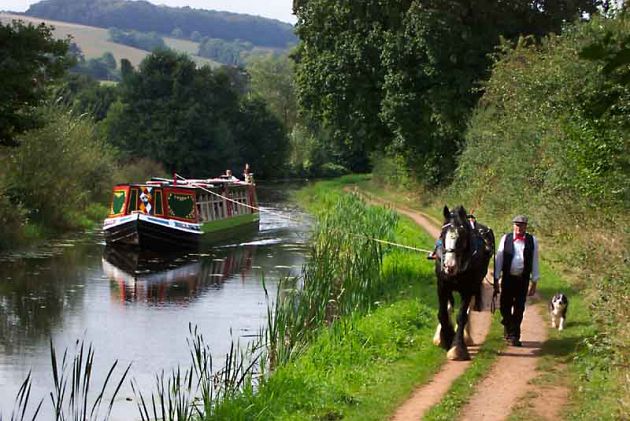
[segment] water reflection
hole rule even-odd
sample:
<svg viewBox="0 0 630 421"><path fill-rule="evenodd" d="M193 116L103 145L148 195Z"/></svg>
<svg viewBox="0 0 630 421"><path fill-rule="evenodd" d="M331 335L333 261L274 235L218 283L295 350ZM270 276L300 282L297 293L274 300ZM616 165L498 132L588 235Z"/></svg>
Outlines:
<svg viewBox="0 0 630 421"><path fill-rule="evenodd" d="M159 254L154 252L105 247L102 262L104 274L110 279L111 296L115 301L127 305L138 302L150 305L177 304L183 305L200 296L207 290L221 288L225 280L238 274L243 282L252 268L256 246L241 246L243 247L226 248L213 257L200 254Z"/></svg>

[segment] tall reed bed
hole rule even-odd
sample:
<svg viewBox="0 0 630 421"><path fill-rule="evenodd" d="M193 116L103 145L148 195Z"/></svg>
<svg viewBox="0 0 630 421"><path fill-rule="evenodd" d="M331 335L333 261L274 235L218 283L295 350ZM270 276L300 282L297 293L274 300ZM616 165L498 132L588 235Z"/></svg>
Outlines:
<svg viewBox="0 0 630 421"><path fill-rule="evenodd" d="M286 287L287 294L282 299L279 295L275 302L275 310L269 314L268 326L265 332L271 366L286 363L293 355L310 342L322 327L331 325L335 321L356 311L365 311L370 309L383 293L384 288L381 272L384 251L382 245L373 239L392 240L398 217L394 212L380 208L370 207L353 195L335 195L336 200L333 205L321 209L318 215L318 222L313 235L310 257L299 279L290 279L281 283L279 291ZM286 285L297 281L299 285Z"/></svg>

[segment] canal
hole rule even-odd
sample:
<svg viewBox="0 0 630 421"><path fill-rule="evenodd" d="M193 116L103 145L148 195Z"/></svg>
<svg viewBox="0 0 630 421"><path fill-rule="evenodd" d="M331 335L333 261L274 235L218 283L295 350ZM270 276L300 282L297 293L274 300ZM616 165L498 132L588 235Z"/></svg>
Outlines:
<svg viewBox="0 0 630 421"><path fill-rule="evenodd" d="M289 187L258 188L259 202L266 211L262 212L259 232L185 254L162 254L134 253L106 248L100 230L69 239L53 241L44 248L0 256L0 414L9 418L19 386L30 371L33 379L32 404L44 400L39 419L50 419L52 411L49 395L53 388L49 341L53 342L59 358L66 348L71 356L78 340L93 345L95 352L95 376L92 388L98 389L110 365L118 359L120 368L132 364L129 376L117 399L111 419L116 420L138 419L136 404L128 379L133 379L145 393L153 390L157 373L189 365L189 322L197 326L211 350L215 369L222 366L224 357L233 340L243 344L252 339L266 322L267 302L261 281L263 276L271 298L275 297L277 282L283 277L299 274L305 260L311 220L288 200Z"/></svg>

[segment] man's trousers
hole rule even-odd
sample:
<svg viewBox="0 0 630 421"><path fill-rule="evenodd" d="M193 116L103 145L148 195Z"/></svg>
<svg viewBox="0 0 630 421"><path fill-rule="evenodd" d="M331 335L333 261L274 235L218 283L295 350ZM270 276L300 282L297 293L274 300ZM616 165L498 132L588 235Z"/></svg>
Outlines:
<svg viewBox="0 0 630 421"><path fill-rule="evenodd" d="M502 323L504 326L504 331L507 338L514 339L520 339L520 329L522 321L529 284L529 280L521 276L508 275L503 276L501 287L500 304L500 310L502 317Z"/></svg>

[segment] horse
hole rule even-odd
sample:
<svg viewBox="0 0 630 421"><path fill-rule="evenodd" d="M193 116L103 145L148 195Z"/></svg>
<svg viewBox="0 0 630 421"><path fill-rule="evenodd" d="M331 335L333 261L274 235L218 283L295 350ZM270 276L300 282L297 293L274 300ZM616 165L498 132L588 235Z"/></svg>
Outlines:
<svg viewBox="0 0 630 421"><path fill-rule="evenodd" d="M475 297L475 310L481 311L481 286L487 272L489 263L494 250L494 237L492 230L480 224L476 224L475 228L468 222L465 208L461 205L451 211L446 205L443 210L444 220L438 246L435 270L437 279L439 308L438 317L440 325L440 345L448 351L447 357L452 360L470 360L464 337L464 333L468 320L468 311L472 298ZM460 293L461 301L457 318L457 331L453 328L449 315L448 307L454 303L453 295L455 291Z"/></svg>

